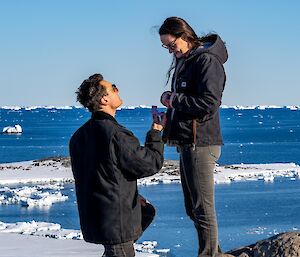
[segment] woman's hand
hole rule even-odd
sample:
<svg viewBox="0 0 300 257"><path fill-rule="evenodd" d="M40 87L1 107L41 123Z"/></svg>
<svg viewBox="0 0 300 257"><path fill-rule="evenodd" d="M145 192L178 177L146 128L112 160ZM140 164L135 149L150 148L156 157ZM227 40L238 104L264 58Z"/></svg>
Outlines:
<svg viewBox="0 0 300 257"><path fill-rule="evenodd" d="M170 91L166 91L161 95L161 99L160 100L162 104L168 108L171 108L170 102L170 98L172 94L172 92Z"/></svg>

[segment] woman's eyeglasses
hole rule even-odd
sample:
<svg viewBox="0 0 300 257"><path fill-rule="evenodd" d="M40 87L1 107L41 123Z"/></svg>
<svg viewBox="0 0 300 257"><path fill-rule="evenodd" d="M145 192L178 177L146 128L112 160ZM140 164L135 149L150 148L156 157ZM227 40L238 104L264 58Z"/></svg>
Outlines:
<svg viewBox="0 0 300 257"><path fill-rule="evenodd" d="M164 48L173 50L175 48L176 42L178 38L175 38L173 41L166 45L164 44L162 44L163 49Z"/></svg>

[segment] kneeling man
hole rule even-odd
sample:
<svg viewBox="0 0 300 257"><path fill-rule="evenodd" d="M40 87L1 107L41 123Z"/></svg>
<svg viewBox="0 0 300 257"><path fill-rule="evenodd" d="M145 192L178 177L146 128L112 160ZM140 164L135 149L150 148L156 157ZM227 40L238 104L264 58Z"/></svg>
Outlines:
<svg viewBox="0 0 300 257"><path fill-rule="evenodd" d="M70 152L72 169L75 180L76 194L81 228L85 241L98 244L103 244L105 249L104 257L131 257L135 256L133 245L153 219L155 212L153 206L138 194L137 179L153 175L160 170L163 164L163 142L161 136L162 124L153 122L151 129L147 133L145 145L141 146L138 140L133 133L122 126L115 119L116 110L122 103L118 88L113 84L103 79L102 74L95 74L83 81L77 92L77 100L91 112L91 118L75 132L70 141Z"/></svg>

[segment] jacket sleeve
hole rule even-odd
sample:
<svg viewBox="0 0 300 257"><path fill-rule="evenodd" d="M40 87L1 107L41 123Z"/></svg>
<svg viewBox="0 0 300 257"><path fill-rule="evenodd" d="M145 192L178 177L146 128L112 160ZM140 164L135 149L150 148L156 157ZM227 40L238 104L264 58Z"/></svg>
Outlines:
<svg viewBox="0 0 300 257"><path fill-rule="evenodd" d="M221 104L221 100L224 87L225 79L225 73L222 65L216 57L210 54L206 53L199 56L195 63L195 77L194 81L195 85L195 90L196 94L194 95L182 93L177 93L172 101L172 105L175 110L181 112L196 116L198 118L207 119L213 115L218 109Z"/></svg>
<svg viewBox="0 0 300 257"><path fill-rule="evenodd" d="M163 156L164 143L163 143L160 132L156 130L152 129L146 134L146 139L145 146L141 146L138 139L134 136L132 132L125 130L119 132L115 135L114 140L115 150L119 168L123 171L124 175L131 179L136 179L144 177L150 176L158 172L162 167L164 159Z"/></svg>

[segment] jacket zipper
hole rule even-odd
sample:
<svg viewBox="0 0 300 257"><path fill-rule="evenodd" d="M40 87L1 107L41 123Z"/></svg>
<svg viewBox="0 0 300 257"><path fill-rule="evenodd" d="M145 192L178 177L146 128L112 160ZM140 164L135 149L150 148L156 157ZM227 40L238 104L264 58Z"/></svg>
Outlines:
<svg viewBox="0 0 300 257"><path fill-rule="evenodd" d="M193 147L194 152L196 148L196 119L193 119L192 122L192 127L193 141L192 145Z"/></svg>

